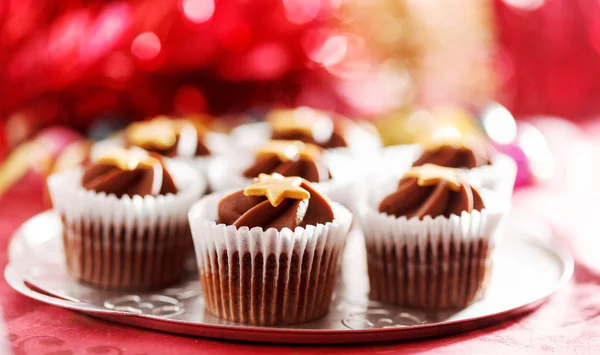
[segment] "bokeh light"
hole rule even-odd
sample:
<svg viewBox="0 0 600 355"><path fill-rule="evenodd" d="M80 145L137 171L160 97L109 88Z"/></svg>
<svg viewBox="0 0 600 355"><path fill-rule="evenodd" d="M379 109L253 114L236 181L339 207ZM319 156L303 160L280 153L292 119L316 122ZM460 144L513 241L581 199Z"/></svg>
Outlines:
<svg viewBox="0 0 600 355"><path fill-rule="evenodd" d="M144 60L150 60L156 57L160 53L161 47L161 43L158 37L155 33L151 32L144 32L137 36L133 41L131 46L131 50L134 55L138 58Z"/></svg>
<svg viewBox="0 0 600 355"><path fill-rule="evenodd" d="M501 0L505 3L510 6L514 8L523 10L532 11L537 9L544 5L544 4L546 0Z"/></svg>
<svg viewBox="0 0 600 355"><path fill-rule="evenodd" d="M202 23L210 20L214 13L215 9L215 5L214 0L183 0L182 6L183 12L186 18L195 23Z"/></svg>
<svg viewBox="0 0 600 355"><path fill-rule="evenodd" d="M365 77L370 71L372 63L364 39L357 35L350 33L345 33L340 35L344 39L335 39L336 45L334 55L329 56L327 61L323 64L329 73L341 79L352 80Z"/></svg>
<svg viewBox="0 0 600 355"><path fill-rule="evenodd" d="M517 127L515 119L512 115L504 106L497 104L492 104L483 111L481 118L483 127L490 138L495 142L499 144L510 144L516 139L517 133Z"/></svg>
<svg viewBox="0 0 600 355"><path fill-rule="evenodd" d="M533 174L538 178L542 179L546 179L552 176L554 172L554 160L550 151L547 140L540 131L531 124L522 122L519 128L518 145L523 151L529 160Z"/></svg>
<svg viewBox="0 0 600 355"><path fill-rule="evenodd" d="M107 77L119 82L127 81L131 76L134 70L134 67L131 58L120 52L115 52L109 56L106 60L104 67L104 73Z"/></svg>
<svg viewBox="0 0 600 355"><path fill-rule="evenodd" d="M183 86L176 92L174 102L174 107L176 112L183 115L187 114L192 113L202 112L206 110L207 106L206 99L203 93L195 87L189 86Z"/></svg>
<svg viewBox="0 0 600 355"><path fill-rule="evenodd" d="M318 14L320 10L322 5L320 0L283 0L283 4L285 9L286 14L286 18L291 22L297 24L301 24L306 23L314 19Z"/></svg>
<svg viewBox="0 0 600 355"><path fill-rule="evenodd" d="M106 7L96 21L89 31L89 38L83 42L85 44L80 52L83 58L89 61L96 59L110 50L115 47L124 35L131 23L132 12L128 4L111 4Z"/></svg>
<svg viewBox="0 0 600 355"><path fill-rule="evenodd" d="M342 61L346 54L348 47L348 40L346 36L340 35L334 35L327 39L321 48L314 55L313 60L325 66L329 66L334 65Z"/></svg>
<svg viewBox="0 0 600 355"><path fill-rule="evenodd" d="M247 65L254 73L254 78L262 80L270 80L278 77L288 70L291 60L290 55L282 46L277 43L270 43L266 42L255 47L248 53L247 60Z"/></svg>

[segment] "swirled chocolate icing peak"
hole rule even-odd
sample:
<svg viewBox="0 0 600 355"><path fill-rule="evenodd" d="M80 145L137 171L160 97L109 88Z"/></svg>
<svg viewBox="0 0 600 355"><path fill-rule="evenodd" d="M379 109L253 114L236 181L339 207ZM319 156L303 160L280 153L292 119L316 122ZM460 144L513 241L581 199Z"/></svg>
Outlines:
<svg viewBox="0 0 600 355"><path fill-rule="evenodd" d="M262 173L276 173L286 176L298 176L312 182L320 182L330 179L330 174L328 168L321 155L321 148L315 145L298 141L273 140L260 147L256 154L256 159L253 164L246 169L242 174L246 177L256 177Z"/></svg>
<svg viewBox="0 0 600 355"><path fill-rule="evenodd" d="M432 142L424 147L424 151L417 161L412 165L419 166L426 164L433 164L446 167L457 168L467 168L469 169L490 164L489 155L485 145L477 140L467 137L456 137Z"/></svg>
<svg viewBox="0 0 600 355"><path fill-rule="evenodd" d="M466 182L462 172L458 169L448 168L427 164L420 167L414 167L400 180L397 190L383 199L379 205L379 212L400 217L404 216L409 219L415 217L422 219L426 216L436 217L441 216L461 215L463 211L470 212L474 210L480 211L485 207L479 192Z"/></svg>
<svg viewBox="0 0 600 355"><path fill-rule="evenodd" d="M155 196L170 193L177 193L177 188L160 155L156 153L149 153L140 149L134 149L112 148L94 162L87 165L82 176L82 185L85 189L108 194L113 194L119 197L126 195L132 197L136 195L143 196L151 195Z"/></svg>
<svg viewBox="0 0 600 355"><path fill-rule="evenodd" d="M170 119L164 116L161 116L148 121L137 122L130 125L126 131L126 137L128 145L135 146L170 157L179 156L183 156L187 157L208 155L211 153L204 143L204 137L207 131L205 127L197 123L181 119Z"/></svg>
<svg viewBox="0 0 600 355"><path fill-rule="evenodd" d="M293 109L277 109L270 112L266 119L271 125L273 131L271 139L286 140L299 140L303 142L317 145L323 148L329 148L346 147L348 145L344 137L342 124L336 122L326 113L306 107L300 107Z"/></svg>
<svg viewBox="0 0 600 355"><path fill-rule="evenodd" d="M244 190L236 192L224 197L220 202L218 208L219 221L228 225L234 225L238 228L244 226L249 228L260 227L264 229L275 228L279 230L286 228L293 230L298 226L303 227L310 225L323 224L333 221L334 216L333 211L327 199L318 192L306 181L298 177L286 177L276 174L271 175L261 174L255 183Z"/></svg>

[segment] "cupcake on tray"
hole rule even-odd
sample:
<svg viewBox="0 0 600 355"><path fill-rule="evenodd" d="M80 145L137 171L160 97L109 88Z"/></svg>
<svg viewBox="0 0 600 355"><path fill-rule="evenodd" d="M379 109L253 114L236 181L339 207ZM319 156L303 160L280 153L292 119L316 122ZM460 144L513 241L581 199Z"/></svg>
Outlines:
<svg viewBox="0 0 600 355"><path fill-rule="evenodd" d="M276 325L305 323L322 317L328 312L341 258L343 246L352 221L352 214L340 204L332 203L311 186L309 182L299 177L284 177L278 174L260 174L253 184L240 191L227 194L217 193L205 197L192 207L189 217L199 268L199 274L207 311L220 318L235 322L256 325Z"/></svg>
<svg viewBox="0 0 600 355"><path fill-rule="evenodd" d="M258 148L254 153L240 152L219 157L212 162L208 173L210 184L215 191L244 187L261 174L268 174L277 173L283 176L298 176L314 184L315 189L335 201L348 206L353 203L352 194L354 184L353 177L354 166L351 159L342 156L336 157L326 156L323 149L316 145L295 140L273 140L267 142Z"/></svg>
<svg viewBox="0 0 600 355"><path fill-rule="evenodd" d="M168 286L180 280L184 275L184 263L193 247L187 216L190 207L203 193L206 187L205 180L190 166L174 161L168 161L156 153L150 153L138 148L127 149L114 147L107 150L85 167L55 174L49 177L48 185L53 205L63 221L63 238L67 270L77 280L99 287L120 290L151 290Z"/></svg>
<svg viewBox="0 0 600 355"><path fill-rule="evenodd" d="M138 147L151 152L155 152L170 158L182 160L195 166L199 172L205 175L209 164L214 155L219 154L226 151L227 142L224 135L211 132L204 126L198 122L184 119L175 119L164 116L159 116L150 120L131 123L120 136L97 143L92 152L93 157L101 153L106 149L114 146L127 147Z"/></svg>
<svg viewBox="0 0 600 355"><path fill-rule="evenodd" d="M381 141L375 128L366 123L358 123L340 115L321 111L306 107L299 107L291 109L274 109L267 113L265 122L242 125L232 130L231 135L234 141L242 148L254 148L271 139L278 140L297 140L319 146L329 151L335 151L339 153L349 153L355 156L368 157L378 153L381 148Z"/></svg>
<svg viewBox="0 0 600 355"><path fill-rule="evenodd" d="M479 298L483 293L492 267L492 253L502 214L501 210L487 207L478 190L470 185L462 170L427 164L413 168L402 177L396 187L382 194L373 193L370 197L370 202L361 212L361 226L365 236L371 299L407 307L434 310L464 308Z"/></svg>
<svg viewBox="0 0 600 355"><path fill-rule="evenodd" d="M419 166L430 164L453 168L459 168L465 170L468 181L473 185L479 188L490 189L510 198L516 177L517 167L513 159L497 152L483 140L466 137L459 137L455 138L447 138L440 140L436 140L424 146L421 153L412 166Z"/></svg>

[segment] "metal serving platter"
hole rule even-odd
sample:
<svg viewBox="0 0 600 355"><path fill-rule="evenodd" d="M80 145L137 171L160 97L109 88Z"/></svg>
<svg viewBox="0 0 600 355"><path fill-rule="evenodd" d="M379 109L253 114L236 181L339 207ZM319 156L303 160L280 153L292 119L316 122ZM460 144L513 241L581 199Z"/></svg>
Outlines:
<svg viewBox="0 0 600 355"><path fill-rule="evenodd" d="M534 309L570 279L573 271L573 260L569 254L552 242L551 232L544 226L511 219L504 240L496 249L496 260L486 297L463 310L452 312L425 312L400 308L369 300L365 253L361 232L355 230L349 235L338 283L329 314L321 320L301 325L273 327L250 326L223 321L205 312L195 265L190 265L188 279L176 286L156 292L135 294L102 290L78 283L67 275L63 260L60 219L50 210L31 218L16 232L9 247L9 263L5 270L6 281L18 292L43 302L116 322L173 333L233 340L286 343L318 343L323 344L368 342L413 339L459 332L494 324Z"/></svg>

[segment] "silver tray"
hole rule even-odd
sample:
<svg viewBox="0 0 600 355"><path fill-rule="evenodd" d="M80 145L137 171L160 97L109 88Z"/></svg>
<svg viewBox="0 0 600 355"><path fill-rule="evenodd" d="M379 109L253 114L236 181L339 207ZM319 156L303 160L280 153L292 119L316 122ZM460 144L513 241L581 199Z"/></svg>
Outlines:
<svg viewBox="0 0 600 355"><path fill-rule="evenodd" d="M269 327L246 326L221 320L205 312L199 283L194 265L190 265L188 278L179 285L153 293L134 294L101 290L78 283L67 275L63 260L60 219L50 210L31 218L15 234L9 247L9 263L5 270L5 277L9 285L22 294L43 302L120 323L168 332L225 339L265 342L308 343L349 343L411 339L447 334L474 329L497 323L531 310L538 306L570 278L573 271L573 258L554 243L547 227L521 221L512 216L504 241L498 246L493 274L486 297L463 310L452 312L425 312L400 308L369 300L365 253L361 232L355 231L349 235L340 276L329 314L319 321L295 326Z"/></svg>

